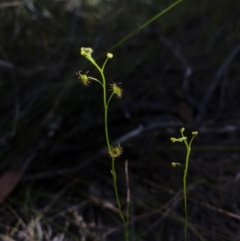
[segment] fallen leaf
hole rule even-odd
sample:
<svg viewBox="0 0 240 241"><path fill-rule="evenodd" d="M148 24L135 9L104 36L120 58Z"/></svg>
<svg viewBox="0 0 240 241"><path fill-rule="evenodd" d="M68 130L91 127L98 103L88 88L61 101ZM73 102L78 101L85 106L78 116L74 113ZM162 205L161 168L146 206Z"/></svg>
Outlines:
<svg viewBox="0 0 240 241"><path fill-rule="evenodd" d="M11 171L5 172L0 178L0 204L3 204L6 199L9 195L15 188L21 179L23 174L23 172L22 171L12 170Z"/></svg>

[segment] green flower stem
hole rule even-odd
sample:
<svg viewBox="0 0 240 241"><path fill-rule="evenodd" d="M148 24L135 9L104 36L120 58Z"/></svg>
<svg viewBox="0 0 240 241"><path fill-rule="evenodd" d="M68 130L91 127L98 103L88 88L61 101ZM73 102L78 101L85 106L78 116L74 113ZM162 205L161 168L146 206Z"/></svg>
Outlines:
<svg viewBox="0 0 240 241"><path fill-rule="evenodd" d="M108 106L114 94L114 91L109 98L107 103L107 107Z"/></svg>
<svg viewBox="0 0 240 241"><path fill-rule="evenodd" d="M184 172L183 179L183 190L184 208L185 215L184 226L184 240L187 241L187 234L188 220L187 201L187 178L189 165L189 161L191 152L191 147L194 137L199 134L198 133L197 131L192 132L192 137L189 143L188 144L187 137L183 134L185 129L186 128L181 128L180 131L182 137L178 138L172 137L170 139L173 143L178 142L184 142L185 145L187 150L185 161L185 165L184 168L182 167ZM178 166L176 165L183 166L180 163L172 162L172 166L174 167Z"/></svg>
<svg viewBox="0 0 240 241"><path fill-rule="evenodd" d="M102 82L97 79L92 77L88 77L88 78L97 82L101 85L103 86Z"/></svg>
<svg viewBox="0 0 240 241"><path fill-rule="evenodd" d="M102 67L102 72L104 72L104 69L106 64L108 60L108 58L107 58L104 63Z"/></svg>
<svg viewBox="0 0 240 241"><path fill-rule="evenodd" d="M186 161L185 166L183 179L184 195L184 204L185 216L184 227L184 231L185 241L187 240L187 229L188 219L187 202L187 177L189 164L189 160L191 149L192 148L188 146L187 149Z"/></svg>
<svg viewBox="0 0 240 241"><path fill-rule="evenodd" d="M103 94L104 114L105 132L106 142L107 144L107 148L109 151L111 147L109 138L108 125L108 107L111 99L114 94L115 93L112 93L107 102L107 90L106 81L104 73L104 69L108 59L108 57L105 61L101 69L98 64L91 58L88 58L93 65L97 68L101 75L102 81L102 82L94 78L90 77L89 78L96 81L102 85L103 89ZM129 239L128 222L125 218L122 211L118 192L117 181L117 175L115 169L115 158L111 156L112 164L112 168L111 172L113 177L113 183L115 194L117 204L120 217L122 221L124 226L124 230L125 240L128 241Z"/></svg>
<svg viewBox="0 0 240 241"><path fill-rule="evenodd" d="M130 190L129 181L128 166L128 162L126 159L125 166L125 172L126 178L127 194L127 198L126 202L127 200L126 206L127 204L126 211L126 226L127 230L129 230L129 226L130 214ZM129 240L129 231L127 234L126 240Z"/></svg>
<svg viewBox="0 0 240 241"><path fill-rule="evenodd" d="M128 228L126 225L126 221L124 217L122 212L121 205L118 192L117 181L117 177L115 169L115 160L112 156L111 158L112 162L112 168L111 172L113 177L113 182L117 204L120 217L122 220L124 227L125 240L128 241ZM108 129L108 105L110 101L113 94L112 94L107 102L106 86L106 82L104 74L102 68L100 71L102 77L103 83L103 93L104 111L104 115L105 129L105 133L107 145L108 150L110 150L110 145ZM106 64L106 61L105 62Z"/></svg>
<svg viewBox="0 0 240 241"><path fill-rule="evenodd" d="M112 168L111 172L113 177L113 181L115 193L117 203L118 207L118 209L120 217L122 220L124 227L125 240L127 241L128 240L127 235L128 237L128 228L127 223L124 217L122 212L121 205L118 193L117 182L117 176L115 170L115 160L114 158L110 158L112 159Z"/></svg>
<svg viewBox="0 0 240 241"><path fill-rule="evenodd" d="M187 151L185 163L184 174L183 179L183 183L184 201L185 218L184 225L184 240L187 241L187 233L188 219L187 202L187 178L189 165L189 161L191 150L191 145L194 138L194 135L188 145L187 139L184 139L184 142L186 146ZM181 133L182 137L185 137L182 131Z"/></svg>

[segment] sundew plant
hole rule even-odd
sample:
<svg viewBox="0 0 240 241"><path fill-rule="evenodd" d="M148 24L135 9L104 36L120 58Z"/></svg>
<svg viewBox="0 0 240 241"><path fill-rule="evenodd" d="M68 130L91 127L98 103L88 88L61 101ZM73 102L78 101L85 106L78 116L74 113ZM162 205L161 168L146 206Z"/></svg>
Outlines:
<svg viewBox="0 0 240 241"><path fill-rule="evenodd" d="M80 50L80 54L92 63L99 72L102 79L95 78L88 75L88 72L84 73L79 72L77 73L79 81L85 86L89 86L91 82L95 82L99 84L102 88L102 93L104 112L104 122L105 136L107 148L107 151L111 159L111 172L113 180L114 191L120 217L123 223L124 229L125 240L129 240L129 203L127 200L127 210L126 217L123 213L119 197L118 189L117 184L117 174L115 168L115 161L122 153L122 148L120 144L113 144L110 139L108 127L108 110L111 99L115 96L120 99L123 95L123 91L119 83L114 83L108 84L105 77L104 70L108 60L113 58L113 54L107 52L106 59L101 67L97 63L92 56L93 50L94 49L83 47ZM110 90L110 94L108 94L108 89ZM126 199L129 200L129 198Z"/></svg>
<svg viewBox="0 0 240 241"><path fill-rule="evenodd" d="M198 133L197 131L192 132L192 137L189 143L187 139L187 138L184 134L185 128L181 128L180 130L181 136L180 138L171 137L170 139L173 143L178 142L184 142L187 151L186 154L185 162L185 166L183 167L180 163L172 162L172 166L174 167L178 166L177 165L182 167L184 172L183 175L183 189L184 207L185 216L184 225L184 240L187 241L187 233L188 219L187 200L187 178L189 166L189 162L191 151L191 147L194 137L199 134Z"/></svg>

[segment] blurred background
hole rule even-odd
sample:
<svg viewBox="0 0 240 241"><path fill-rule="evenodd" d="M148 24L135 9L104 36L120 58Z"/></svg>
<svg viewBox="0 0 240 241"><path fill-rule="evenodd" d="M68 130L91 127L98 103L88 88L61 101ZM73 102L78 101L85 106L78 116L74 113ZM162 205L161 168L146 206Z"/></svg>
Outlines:
<svg viewBox="0 0 240 241"><path fill-rule="evenodd" d="M111 172L111 161L106 152L101 88L96 82L85 88L77 79L76 73L89 71L89 75L99 79L99 73L80 53L80 47L91 47L94 51L92 55L99 64L103 63L107 52L113 53L114 57L107 64L105 74L109 83L121 83L125 93L122 99L113 98L109 110L109 128L111 141L123 145L123 156L116 161L120 197L124 209L126 201L125 161L128 160L131 195L131 215L130 240L166 240L184 240L182 181L183 171L181 167L172 168L171 162L184 163L186 150L184 144L172 144L169 137L180 137L179 129L184 126L186 134L191 139L191 132L197 130L199 134L193 143L188 179L189 240L240 240L240 97L239 71L240 53L240 2L236 0L201 0L185 0L165 14L143 27L145 23L174 2L169 0L41 0L19 0L9 1L0 0L0 175L0 236L2 240L55 240L123 240L123 228L116 209Z"/></svg>

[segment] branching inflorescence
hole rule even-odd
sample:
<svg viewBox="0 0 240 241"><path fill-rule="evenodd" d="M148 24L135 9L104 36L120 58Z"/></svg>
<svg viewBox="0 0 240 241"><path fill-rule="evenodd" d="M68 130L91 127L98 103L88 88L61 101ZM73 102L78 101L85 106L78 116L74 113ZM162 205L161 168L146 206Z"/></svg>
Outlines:
<svg viewBox="0 0 240 241"><path fill-rule="evenodd" d="M180 166L182 167L184 172L183 179L183 185L184 203L185 219L184 224L184 240L187 241L187 230L188 220L187 201L187 177L189 165L189 159L191 151L191 148L192 142L195 136L199 134L198 133L197 131L192 132L192 137L189 143L187 139L187 138L184 134L185 128L181 128L180 131L182 137L178 138L172 137L170 139L173 143L178 142L184 142L185 146L186 146L187 154L186 152L185 166L183 167L180 163L172 162L172 165L173 167Z"/></svg>
<svg viewBox="0 0 240 241"><path fill-rule="evenodd" d="M104 115L105 131L105 135L107 147L107 151L111 159L112 163L111 168L111 172L113 179L113 183L115 194L117 204L120 217L123 223L124 227L125 240L128 241L129 239L129 226L128 228L129 220L129 207L127 207L126 219L123 213L119 197L117 185L117 176L115 168L115 159L119 157L123 152L122 148L119 143L118 145L111 144L109 136L108 127L108 110L109 104L113 96L115 95L119 98L121 98L123 94L123 91L119 83L110 83L109 89L111 93L108 98L107 91L107 84L106 79L104 73L104 69L108 60L113 58L113 53L107 53L106 59L101 68L92 57L93 49L84 47L80 48L80 54L89 60L96 68L99 72L101 76L101 81L95 78L90 76L88 76L88 72L84 73L80 71L77 73L79 81L85 86L89 86L89 85L93 80L102 86L103 94ZM130 204L127 202L127 206Z"/></svg>

